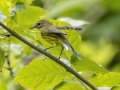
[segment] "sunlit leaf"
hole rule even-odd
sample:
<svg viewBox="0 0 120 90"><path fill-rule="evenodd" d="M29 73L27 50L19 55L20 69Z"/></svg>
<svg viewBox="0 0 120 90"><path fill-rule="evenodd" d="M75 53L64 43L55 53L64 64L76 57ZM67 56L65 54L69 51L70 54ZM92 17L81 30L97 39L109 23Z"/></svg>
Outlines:
<svg viewBox="0 0 120 90"><path fill-rule="evenodd" d="M0 89L3 90L8 90L7 87L7 85L4 79L3 75L0 74Z"/></svg>
<svg viewBox="0 0 120 90"><path fill-rule="evenodd" d="M0 11L4 12L2 13L6 15L4 16L9 16L11 12L11 9L10 9L12 6L12 2L9 0L4 0L0 1Z"/></svg>
<svg viewBox="0 0 120 90"><path fill-rule="evenodd" d="M0 30L0 34L4 34L4 31L2 30Z"/></svg>
<svg viewBox="0 0 120 90"><path fill-rule="evenodd" d="M5 32L2 30L0 30L0 37L3 37L4 39L5 35L4 36Z"/></svg>
<svg viewBox="0 0 120 90"><path fill-rule="evenodd" d="M78 84L74 82L62 82L55 87L54 88L53 90L86 90L84 87L79 84Z"/></svg>
<svg viewBox="0 0 120 90"><path fill-rule="evenodd" d="M29 6L27 10L21 12L17 12L18 20L20 27L24 27L22 28L28 29L37 22L40 18L40 16L42 16L46 15L47 12L41 8L39 7L33 6Z"/></svg>
<svg viewBox="0 0 120 90"><path fill-rule="evenodd" d="M6 19L6 22L7 26L11 28L11 29L15 29L13 28L18 27L18 26L17 13L14 11L12 11L11 16Z"/></svg>
<svg viewBox="0 0 120 90"><path fill-rule="evenodd" d="M4 52L1 48L0 46L0 72L2 72L2 68L5 62Z"/></svg>
<svg viewBox="0 0 120 90"><path fill-rule="evenodd" d="M110 72L108 73L95 75L90 78L89 81L94 84L94 85L98 87L103 86L108 86L113 87L111 86L119 85L120 83L120 73L114 72Z"/></svg>
<svg viewBox="0 0 120 90"><path fill-rule="evenodd" d="M68 39L70 43L76 52L79 54L79 53L81 46L81 37L77 31L69 31L68 34ZM73 54L71 52L67 51L66 50L66 55L70 57L70 59Z"/></svg>
<svg viewBox="0 0 120 90"><path fill-rule="evenodd" d="M84 71L96 73L98 74L99 73L107 73L108 71L101 66L96 63L88 58L82 55L81 56L82 60L77 59L75 56L72 56L71 58L71 62L73 66L76 70L80 72Z"/></svg>
<svg viewBox="0 0 120 90"><path fill-rule="evenodd" d="M41 60L43 59L38 59L34 60L28 65L22 68L19 72L14 80L18 82L22 85L27 87L31 89L41 90L43 89L50 88L56 85L62 81L66 78L70 77L69 76L67 71L62 67L56 63L49 59Z"/></svg>

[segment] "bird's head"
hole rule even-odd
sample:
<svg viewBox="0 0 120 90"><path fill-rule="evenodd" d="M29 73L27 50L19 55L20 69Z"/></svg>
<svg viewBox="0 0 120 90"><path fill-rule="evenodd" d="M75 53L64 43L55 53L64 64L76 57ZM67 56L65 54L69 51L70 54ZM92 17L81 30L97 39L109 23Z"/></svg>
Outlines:
<svg viewBox="0 0 120 90"><path fill-rule="evenodd" d="M39 20L35 25L30 28L30 29L37 28L39 29L49 25L52 25L52 23L51 23L47 20L41 19L43 20Z"/></svg>

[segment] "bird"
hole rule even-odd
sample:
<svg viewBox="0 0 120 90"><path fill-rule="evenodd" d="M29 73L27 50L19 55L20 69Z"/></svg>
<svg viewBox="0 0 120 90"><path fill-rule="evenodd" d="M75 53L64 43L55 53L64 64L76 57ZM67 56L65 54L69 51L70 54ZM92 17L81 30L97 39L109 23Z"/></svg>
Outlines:
<svg viewBox="0 0 120 90"><path fill-rule="evenodd" d="M42 38L49 43L53 45L53 46L47 48L44 50L47 50L51 48L53 48L59 45L63 48L62 49L58 59L60 59L62 53L64 49L68 50L68 47L76 57L80 60L82 60L82 59L77 53L69 42L66 36L68 34L64 32L62 32L63 29L68 30L81 30L84 28L80 27L66 26L57 26L53 25L50 21L43 19L42 19L40 20L33 25L30 29L32 29L37 28L40 32Z"/></svg>

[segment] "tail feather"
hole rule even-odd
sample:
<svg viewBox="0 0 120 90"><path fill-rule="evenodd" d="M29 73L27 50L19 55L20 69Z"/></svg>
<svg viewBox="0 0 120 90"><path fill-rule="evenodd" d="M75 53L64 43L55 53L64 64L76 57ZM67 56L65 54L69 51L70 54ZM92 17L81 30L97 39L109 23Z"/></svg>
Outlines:
<svg viewBox="0 0 120 90"><path fill-rule="evenodd" d="M63 45L64 45L68 46L74 55L80 60L82 60L82 59L77 53L74 49L70 44L68 41L63 41Z"/></svg>
<svg viewBox="0 0 120 90"><path fill-rule="evenodd" d="M59 30L63 29L70 30L83 30L83 27L79 27L67 26L57 26L55 27L59 29Z"/></svg>

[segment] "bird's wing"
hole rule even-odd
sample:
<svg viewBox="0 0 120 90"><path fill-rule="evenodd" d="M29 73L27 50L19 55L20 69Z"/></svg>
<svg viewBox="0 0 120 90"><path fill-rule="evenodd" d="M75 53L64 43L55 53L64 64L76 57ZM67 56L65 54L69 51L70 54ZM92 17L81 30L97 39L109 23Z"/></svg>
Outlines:
<svg viewBox="0 0 120 90"><path fill-rule="evenodd" d="M57 34L67 35L67 33L65 33L56 28L57 27L52 26L50 27L45 31L48 33L57 33L55 34L59 33Z"/></svg>

